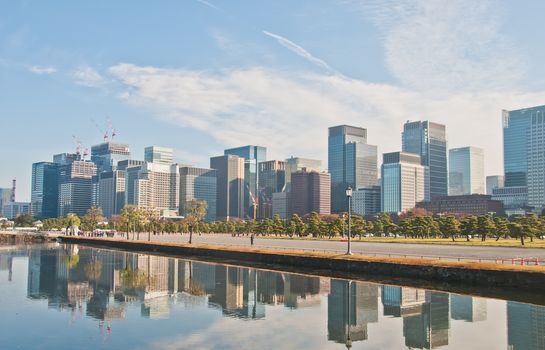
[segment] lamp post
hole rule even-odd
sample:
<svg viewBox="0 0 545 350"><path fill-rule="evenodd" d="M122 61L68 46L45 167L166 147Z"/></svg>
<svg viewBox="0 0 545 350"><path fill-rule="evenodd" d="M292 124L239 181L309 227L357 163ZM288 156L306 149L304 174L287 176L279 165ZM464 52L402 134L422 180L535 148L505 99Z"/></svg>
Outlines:
<svg viewBox="0 0 545 350"><path fill-rule="evenodd" d="M348 242L347 255L352 255L351 248L351 201L352 193L352 189L349 185L346 190L346 194L348 201Z"/></svg>

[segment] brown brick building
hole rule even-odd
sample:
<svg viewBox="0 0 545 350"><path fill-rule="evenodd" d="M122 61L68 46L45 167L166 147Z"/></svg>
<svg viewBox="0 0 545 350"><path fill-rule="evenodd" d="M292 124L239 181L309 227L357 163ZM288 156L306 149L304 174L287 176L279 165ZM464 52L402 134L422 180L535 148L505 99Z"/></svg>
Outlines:
<svg viewBox="0 0 545 350"><path fill-rule="evenodd" d="M425 209L435 214L439 213L468 214L481 215L490 213L499 214L503 214L504 210L503 203L498 200L492 200L490 195L472 194L474 195L443 196L434 198L434 199L428 202L421 202L417 203L416 207Z"/></svg>
<svg viewBox="0 0 545 350"><path fill-rule="evenodd" d="M295 213L302 216L314 211L320 214L330 214L331 192L331 177L329 173L312 171L308 172L304 169L291 175L291 190L290 199L290 215Z"/></svg>

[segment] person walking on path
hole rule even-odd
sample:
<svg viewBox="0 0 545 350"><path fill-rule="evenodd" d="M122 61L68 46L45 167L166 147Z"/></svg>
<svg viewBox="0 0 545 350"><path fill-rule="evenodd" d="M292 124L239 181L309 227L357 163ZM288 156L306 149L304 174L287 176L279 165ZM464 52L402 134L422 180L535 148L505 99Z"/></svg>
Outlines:
<svg viewBox="0 0 545 350"><path fill-rule="evenodd" d="M251 245L252 246L254 245L254 241L255 235L253 232L250 237Z"/></svg>

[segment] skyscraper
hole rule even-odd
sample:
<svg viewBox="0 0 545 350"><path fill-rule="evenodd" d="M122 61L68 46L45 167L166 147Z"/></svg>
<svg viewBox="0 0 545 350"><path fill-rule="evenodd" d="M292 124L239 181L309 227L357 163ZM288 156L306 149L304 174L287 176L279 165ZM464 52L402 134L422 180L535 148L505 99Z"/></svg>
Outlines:
<svg viewBox="0 0 545 350"><path fill-rule="evenodd" d="M97 185L96 206L101 208L105 217L110 218L115 214L120 214L123 207L124 207L126 200L125 196L126 190L126 173L122 170L113 170L111 171L103 171L96 176Z"/></svg>
<svg viewBox="0 0 545 350"><path fill-rule="evenodd" d="M285 191L285 165L284 161L272 160L259 163L259 187L259 209L258 218L269 218L273 216L272 212L273 200L273 193L277 193Z"/></svg>
<svg viewBox="0 0 545 350"><path fill-rule="evenodd" d="M254 204L255 206L255 214L257 217L257 207L259 198L258 193L259 173L258 164L262 162L266 161L266 147L249 145L236 148L228 149L224 150L224 155L234 155L244 159L244 211L241 217L246 218L254 218Z"/></svg>
<svg viewBox="0 0 545 350"><path fill-rule="evenodd" d="M329 173L312 171L309 172L304 169L303 170L292 174L292 190L290 196L290 214L297 214L300 216L313 212L320 214L331 214L330 208L331 198L330 192L331 176Z"/></svg>
<svg viewBox="0 0 545 350"><path fill-rule="evenodd" d="M319 160L297 157L291 157L285 160L285 179L286 191L289 192L291 191L291 174L300 171L304 168L308 171L321 171L322 163L323 161Z"/></svg>
<svg viewBox="0 0 545 350"><path fill-rule="evenodd" d="M424 200L429 200L428 167L421 165L420 155L403 152L383 153L383 162L381 170L381 203L382 211L391 213L395 213L405 211L414 208L417 203Z"/></svg>
<svg viewBox="0 0 545 350"><path fill-rule="evenodd" d="M0 214L4 214L2 213L2 209L4 204L8 204L11 200L12 198L13 190L10 188L0 188Z"/></svg>
<svg viewBox="0 0 545 350"><path fill-rule="evenodd" d="M207 211L205 219L208 223L216 220L216 209L217 183L216 170L190 167L181 167L179 171L180 173L180 215L184 215L185 211L185 207L187 203L193 200L206 201L207 205Z"/></svg>
<svg viewBox="0 0 545 350"><path fill-rule="evenodd" d="M447 149L446 128L444 125L428 121L421 121L409 122L404 123L404 129L402 133L402 151L420 155L421 159L421 164L429 168L429 184L430 198L448 195Z"/></svg>
<svg viewBox="0 0 545 350"><path fill-rule="evenodd" d="M91 147L91 161L95 163L97 167L97 173L108 171L116 170L119 161L128 160L130 157L130 153L129 146L125 144L109 142L105 142Z"/></svg>
<svg viewBox="0 0 545 350"><path fill-rule="evenodd" d="M92 179L96 174L96 166L93 162L81 160L73 160L71 163L59 166L59 184L58 215L63 217L70 213L73 213L79 216L83 216L92 205L93 184Z"/></svg>
<svg viewBox="0 0 545 350"><path fill-rule="evenodd" d="M458 195L481 194L485 194L484 175L484 150L476 147L462 147L462 148L449 149L449 195Z"/></svg>
<svg viewBox="0 0 545 350"><path fill-rule="evenodd" d="M353 213L362 216L373 215L377 214L381 212L381 186L372 186L370 187L362 187L358 189L353 191L351 203Z"/></svg>
<svg viewBox="0 0 545 350"><path fill-rule="evenodd" d="M215 169L217 181L216 190L216 215L217 219L227 219L235 217L244 218L244 185L245 159L235 155L223 155L210 158L210 168Z"/></svg>
<svg viewBox="0 0 545 350"><path fill-rule="evenodd" d="M170 165L173 163L173 149L171 148L156 146L149 146L144 149L144 159L146 162Z"/></svg>
<svg viewBox="0 0 545 350"><path fill-rule="evenodd" d="M177 164L168 164L159 163L145 162L139 166L130 167L126 169L126 181L127 203L142 207L158 209L164 216L171 216L172 213L178 212L179 206L179 169Z"/></svg>
<svg viewBox="0 0 545 350"><path fill-rule="evenodd" d="M495 188L499 188L504 187L505 182L504 180L504 176L502 175L494 175L492 176L487 176L486 179L486 194L488 195L492 195L493 193L493 189Z"/></svg>
<svg viewBox="0 0 545 350"><path fill-rule="evenodd" d="M367 186L375 186L377 182L377 147L372 145L367 145L367 129L344 125L329 127L328 148L328 166L331 177L331 191L332 201L331 208L333 212L340 212L347 211L348 209L345 193L347 187L357 188Z"/></svg>
<svg viewBox="0 0 545 350"><path fill-rule="evenodd" d="M504 159L505 187L513 187L526 186L528 193L528 206L536 211L541 211L545 204L545 153L545 106L540 106L510 111L503 110L502 115L503 119Z"/></svg>
<svg viewBox="0 0 545 350"><path fill-rule="evenodd" d="M58 217L59 181L58 177L59 165L51 162L40 162L32 164L31 202L31 210L33 218L40 219L53 218Z"/></svg>

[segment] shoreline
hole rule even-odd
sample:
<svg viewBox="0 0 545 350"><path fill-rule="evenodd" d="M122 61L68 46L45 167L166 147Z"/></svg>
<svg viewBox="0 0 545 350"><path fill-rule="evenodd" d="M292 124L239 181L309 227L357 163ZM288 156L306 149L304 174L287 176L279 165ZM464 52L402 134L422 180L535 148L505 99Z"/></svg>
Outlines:
<svg viewBox="0 0 545 350"><path fill-rule="evenodd" d="M145 253L165 255L175 257L269 269L272 270L351 279L406 286L416 288L434 289L443 291L512 300L545 305L545 267L537 266L500 265L489 263L473 263L438 260L360 256L331 253L317 253L289 250L258 248L228 247L214 245L139 241L71 236L61 236L62 243L82 244L96 247Z"/></svg>

